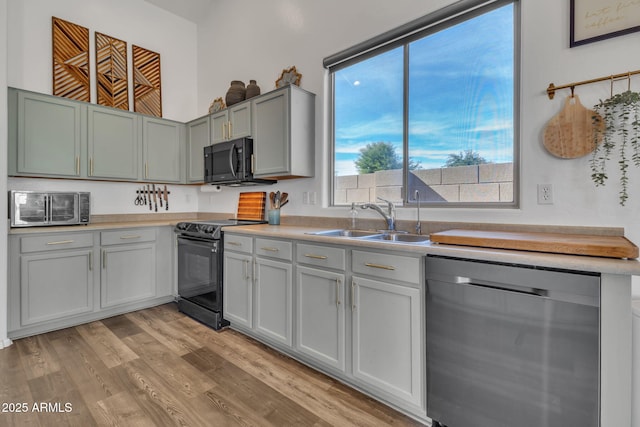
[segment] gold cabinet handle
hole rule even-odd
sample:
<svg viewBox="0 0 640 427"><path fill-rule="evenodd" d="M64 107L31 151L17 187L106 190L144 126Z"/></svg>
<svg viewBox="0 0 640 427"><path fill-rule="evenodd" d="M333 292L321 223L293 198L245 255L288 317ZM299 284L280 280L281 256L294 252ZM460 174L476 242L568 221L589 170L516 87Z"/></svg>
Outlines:
<svg viewBox="0 0 640 427"><path fill-rule="evenodd" d="M80 173L80 160L79 156L76 156L75 160L76 162L76 174L79 175Z"/></svg>
<svg viewBox="0 0 640 427"><path fill-rule="evenodd" d="M309 258L323 260L325 260L329 257L322 255L308 254L304 254L305 257Z"/></svg>
<svg viewBox="0 0 640 427"><path fill-rule="evenodd" d="M89 271L92 271L93 269L93 251L91 251L90 253L89 251L89 256L88 260L89 264Z"/></svg>
<svg viewBox="0 0 640 427"><path fill-rule="evenodd" d="M242 246L242 244L238 242L234 241L227 241L226 244L234 246Z"/></svg>
<svg viewBox="0 0 640 427"><path fill-rule="evenodd" d="M251 277L249 274L249 265L250 261L248 260L244 260L244 272L245 280L249 280Z"/></svg>
<svg viewBox="0 0 640 427"><path fill-rule="evenodd" d="M105 250L103 250L102 263L102 268L105 269L107 265L107 251Z"/></svg>
<svg viewBox="0 0 640 427"><path fill-rule="evenodd" d="M260 249L266 251L271 252L279 252L279 248L269 247L263 247Z"/></svg>
<svg viewBox="0 0 640 427"><path fill-rule="evenodd" d="M89 159L89 166L90 164L89 171L89 175L92 176L94 175L94 170L93 159L91 156Z"/></svg>
<svg viewBox="0 0 640 427"><path fill-rule="evenodd" d="M395 270L395 267L391 266L373 263L365 263L364 265L368 267L380 269L388 270L392 271Z"/></svg>
<svg viewBox="0 0 640 427"><path fill-rule="evenodd" d="M340 308L339 307L341 303L340 298L340 288L341 280L340 278L336 278L335 280L336 284L336 307Z"/></svg>
<svg viewBox="0 0 640 427"><path fill-rule="evenodd" d="M255 155L253 154L252 153L250 158L251 162L251 172L252 174L255 173Z"/></svg>
<svg viewBox="0 0 640 427"><path fill-rule="evenodd" d="M137 235L124 235L119 238L123 240L134 239L138 239L142 237L143 236Z"/></svg>
<svg viewBox="0 0 640 427"><path fill-rule="evenodd" d="M222 139L225 140L227 139L226 132L226 123L223 122L222 127Z"/></svg>
<svg viewBox="0 0 640 427"><path fill-rule="evenodd" d="M148 173L148 163L145 162L145 178L149 179L148 178L149 174Z"/></svg>
<svg viewBox="0 0 640 427"><path fill-rule="evenodd" d="M356 311L355 294L355 289L356 285L354 280L352 278L351 287L351 305L352 311Z"/></svg>
<svg viewBox="0 0 640 427"><path fill-rule="evenodd" d="M54 245L69 244L74 242L74 240L63 240L61 241L55 241L45 243L48 245Z"/></svg>
<svg viewBox="0 0 640 427"><path fill-rule="evenodd" d="M229 139L233 138L232 137L232 124L230 120L228 123L228 129Z"/></svg>

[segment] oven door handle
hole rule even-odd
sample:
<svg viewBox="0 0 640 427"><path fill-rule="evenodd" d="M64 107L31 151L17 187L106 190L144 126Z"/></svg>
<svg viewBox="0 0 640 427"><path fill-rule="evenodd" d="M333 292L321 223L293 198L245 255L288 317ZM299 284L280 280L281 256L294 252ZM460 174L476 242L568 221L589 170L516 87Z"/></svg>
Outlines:
<svg viewBox="0 0 640 427"><path fill-rule="evenodd" d="M194 245L214 250L217 246L216 240L212 240L196 238L191 237L177 236L178 244L183 244Z"/></svg>
<svg viewBox="0 0 640 427"><path fill-rule="evenodd" d="M234 163L233 159L234 155L236 152L236 148L235 143L231 143L231 146L229 152L229 160L230 170L234 178L238 177L237 176L237 172L236 172Z"/></svg>

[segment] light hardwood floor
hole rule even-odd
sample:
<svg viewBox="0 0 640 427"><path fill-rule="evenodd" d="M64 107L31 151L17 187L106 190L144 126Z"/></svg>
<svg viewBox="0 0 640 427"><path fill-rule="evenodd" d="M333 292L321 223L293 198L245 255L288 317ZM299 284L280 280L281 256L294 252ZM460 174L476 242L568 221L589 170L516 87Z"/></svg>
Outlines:
<svg viewBox="0 0 640 427"><path fill-rule="evenodd" d="M179 313L173 303L15 341L13 345L0 351L0 426L172 426L413 426L421 424L243 335L229 329L217 332Z"/></svg>

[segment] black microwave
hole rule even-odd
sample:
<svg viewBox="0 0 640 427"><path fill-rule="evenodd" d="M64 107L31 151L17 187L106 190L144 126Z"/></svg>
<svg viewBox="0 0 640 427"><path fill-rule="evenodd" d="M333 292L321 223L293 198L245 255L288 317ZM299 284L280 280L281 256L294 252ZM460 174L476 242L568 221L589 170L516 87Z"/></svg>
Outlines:
<svg viewBox="0 0 640 427"><path fill-rule="evenodd" d="M253 140L249 138L234 139L236 140L227 141L204 147L204 182L213 184L234 186L266 184L272 184L276 182L275 180L254 179L253 174L254 159L253 150Z"/></svg>

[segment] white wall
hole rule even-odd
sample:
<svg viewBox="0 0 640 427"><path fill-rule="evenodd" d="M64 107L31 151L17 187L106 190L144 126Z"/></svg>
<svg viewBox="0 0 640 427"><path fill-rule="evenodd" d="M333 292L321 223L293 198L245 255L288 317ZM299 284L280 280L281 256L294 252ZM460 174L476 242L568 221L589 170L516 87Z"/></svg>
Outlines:
<svg viewBox="0 0 640 427"><path fill-rule="evenodd" d="M316 178L282 182L273 187L290 193L291 202L282 214L348 216L346 208L328 208L329 144L327 134L327 78L322 66L323 58L455 1L375 0L327 0L320 2L285 0L242 1L219 0L198 30L199 56L198 113L203 115L212 99L225 94L231 79L256 79L264 92L272 89L282 69L294 65L303 75L301 86L317 94ZM553 0L522 1L521 127L521 207L515 210L428 209L421 218L450 221L493 222L624 227L627 237L640 244L640 184L640 171L635 167L630 173L630 197L625 208L618 205L617 168L614 161L607 187L596 188L590 179L589 156L575 160L561 160L547 153L542 144L542 132L547 121L560 111L568 91L559 92L553 102L547 98L545 90L551 81L559 85L638 69L637 48L640 42L640 32L569 49L569 2ZM609 96L609 82L577 87L576 92L585 106L590 107ZM204 211L235 203L238 190L224 189L222 193L200 196L199 209ZM537 205L537 183L553 184L554 205ZM302 191L316 191L323 207L302 205ZM399 209L400 219L416 219L415 209ZM640 92L640 77L633 77L632 89ZM626 89L626 83L621 83L621 91ZM634 292L640 296L640 286Z"/></svg>
<svg viewBox="0 0 640 427"><path fill-rule="evenodd" d="M0 255L0 289L0 349L10 344L10 342L7 337L7 318L6 314L7 300L7 222L4 218L6 218L7 206L7 199L4 197L0 197L0 214L3 218L0 221ZM7 0L0 0L0 100L6 100L7 74ZM0 102L0 153L8 153L7 152L7 102ZM0 195L6 194L7 188L7 165L6 161L0 161ZM6 154L0 157L0 159L6 159Z"/></svg>
<svg viewBox="0 0 640 427"><path fill-rule="evenodd" d="M196 85L197 43L197 33L196 24L165 11L142 0L8 0L9 67L7 83L11 86L48 94L52 93L51 20L53 16L78 24L89 29L90 55L91 101L95 103L97 98L95 80L95 30L127 42L130 83L132 70L131 61L131 45L135 44L160 54L162 83L163 117L181 121L188 121L196 116L197 89ZM129 91L131 110L133 92L130 84Z"/></svg>

